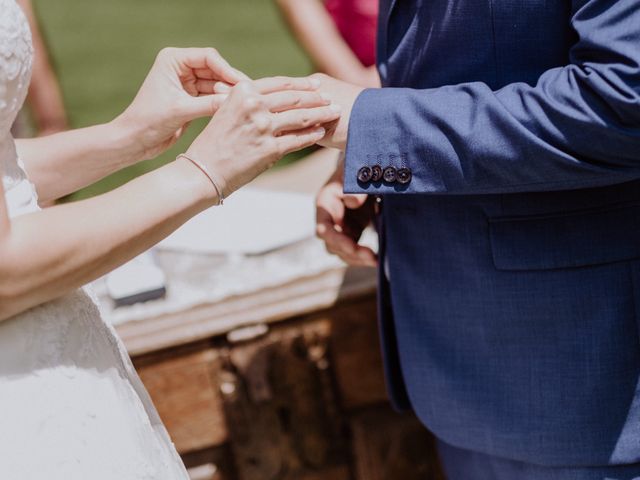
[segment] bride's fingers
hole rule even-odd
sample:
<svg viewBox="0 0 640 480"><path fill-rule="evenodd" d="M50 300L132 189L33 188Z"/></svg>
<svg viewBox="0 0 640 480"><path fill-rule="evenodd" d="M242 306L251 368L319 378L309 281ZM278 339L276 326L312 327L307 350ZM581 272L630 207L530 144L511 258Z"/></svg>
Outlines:
<svg viewBox="0 0 640 480"><path fill-rule="evenodd" d="M184 48L174 50L177 60L182 62L193 70L198 69L208 70L218 78L232 84L249 78L244 73L231 66L220 54L215 48Z"/></svg>
<svg viewBox="0 0 640 480"><path fill-rule="evenodd" d="M229 96L225 94L210 94L205 96L193 97L189 97L187 101L183 105L182 109L184 117L189 120L202 117L213 116Z"/></svg>
<svg viewBox="0 0 640 480"><path fill-rule="evenodd" d="M195 87L198 93L202 95L215 94L224 94L229 93L232 87L227 83L216 80L202 79L200 78L195 81Z"/></svg>
<svg viewBox="0 0 640 480"><path fill-rule="evenodd" d="M292 131L309 128L314 126L336 121L340 116L340 107L334 104L326 107L295 109L273 115L273 129L276 134L284 132Z"/></svg>
<svg viewBox="0 0 640 480"><path fill-rule="evenodd" d="M306 108L310 108L326 106L331 103L329 99L326 95L311 91L283 91L265 95L264 98L265 105L272 113L277 113L293 109Z"/></svg>
<svg viewBox="0 0 640 480"><path fill-rule="evenodd" d="M224 80L229 83L234 84L242 80L249 79L246 75L233 67L213 48L175 48L169 47L160 51L157 58L158 63L173 70L180 75L189 74L197 70L202 71L204 76L204 71L209 71L207 78Z"/></svg>
<svg viewBox="0 0 640 480"><path fill-rule="evenodd" d="M313 145L325 137L326 131L323 127L314 127L287 133L276 138L279 152L283 155L297 151Z"/></svg>
<svg viewBox="0 0 640 480"><path fill-rule="evenodd" d="M219 80L219 76L209 69L201 68L194 68L196 69L192 69L193 75L198 78L200 79Z"/></svg>
<svg viewBox="0 0 640 480"><path fill-rule="evenodd" d="M214 88L216 94L217 93L226 94L231 92L233 86L224 82L217 82Z"/></svg>
<svg viewBox="0 0 640 480"><path fill-rule="evenodd" d="M262 94L267 94L285 90L305 90L303 91L316 90L320 85L320 81L316 79L312 79L307 77L281 77L272 77L255 80L254 84L257 90Z"/></svg>

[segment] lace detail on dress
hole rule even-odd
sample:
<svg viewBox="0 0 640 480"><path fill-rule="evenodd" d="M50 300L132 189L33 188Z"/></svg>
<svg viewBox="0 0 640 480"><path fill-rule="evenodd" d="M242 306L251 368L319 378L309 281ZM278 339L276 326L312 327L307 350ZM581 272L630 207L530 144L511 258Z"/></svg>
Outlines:
<svg viewBox="0 0 640 480"><path fill-rule="evenodd" d="M6 137L23 103L27 93L31 73L33 50L30 32L23 13L16 5L14 0L0 0L0 40L0 91L0 139Z"/></svg>
<svg viewBox="0 0 640 480"><path fill-rule="evenodd" d="M31 74L33 51L31 36L26 19L14 0L0 0L0 69L0 175L2 179L10 216L14 216L32 211L37 209L37 199L33 185L28 181L22 166L18 161L14 143L10 133L11 126L24 102L28 89Z"/></svg>

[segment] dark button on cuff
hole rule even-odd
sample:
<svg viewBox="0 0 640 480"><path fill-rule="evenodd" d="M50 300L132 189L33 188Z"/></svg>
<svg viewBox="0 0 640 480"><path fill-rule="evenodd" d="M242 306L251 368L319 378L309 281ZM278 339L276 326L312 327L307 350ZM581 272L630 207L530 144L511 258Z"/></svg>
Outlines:
<svg viewBox="0 0 640 480"><path fill-rule="evenodd" d="M388 167L383 170L383 178L385 182L390 183L395 183L397 178L397 172L395 168L391 166Z"/></svg>
<svg viewBox="0 0 640 480"><path fill-rule="evenodd" d="M379 165L375 165L371 167L372 172L371 181L376 182L378 182L382 180L383 174L383 170L381 166Z"/></svg>
<svg viewBox="0 0 640 480"><path fill-rule="evenodd" d="M412 177L412 173L410 169L406 168L401 168L397 170L397 180L399 184L405 185L411 182Z"/></svg>
<svg viewBox="0 0 640 480"><path fill-rule="evenodd" d="M372 170L370 167L366 166L361 168L360 169L357 174L357 178L359 182L365 183L370 181L372 177Z"/></svg>

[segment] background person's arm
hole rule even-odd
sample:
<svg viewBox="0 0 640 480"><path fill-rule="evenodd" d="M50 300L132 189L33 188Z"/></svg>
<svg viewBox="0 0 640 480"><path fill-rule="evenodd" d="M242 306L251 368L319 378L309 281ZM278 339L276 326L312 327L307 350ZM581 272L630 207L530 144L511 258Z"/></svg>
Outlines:
<svg viewBox="0 0 640 480"><path fill-rule="evenodd" d="M187 159L181 159L136 179L109 193L86 200L53 207L9 220L2 186L0 181L0 321L47 301L54 299L104 274L149 248L203 209L218 203L217 191L202 172ZM186 155L206 165L215 177L223 193L227 196L268 168L286 153L312 145L324 136L325 130L316 126L336 119L340 115L318 93L309 91L311 86L308 79L265 79L254 83L242 82L232 90L228 99L189 149ZM285 87L296 91L282 91Z"/></svg>
<svg viewBox="0 0 640 480"><path fill-rule="evenodd" d="M380 86L380 79L375 66L365 67L350 48L341 35L321 0L275 0L285 19L296 37L318 70L341 80L369 87L376 87Z"/></svg>
<svg viewBox="0 0 640 480"><path fill-rule="evenodd" d="M479 82L422 90L399 88L368 90L360 94L351 110L344 179L346 192L375 194L396 193L429 193L452 194L498 193L573 189L610 185L640 178L640 2L636 0L574 0L571 24L579 39L570 51L570 64L543 73L535 86L516 82L496 91ZM409 184L358 182L358 171L369 162L366 158L381 159L382 166L409 167L414 177ZM344 148L347 128L345 122L337 128L338 142L333 145ZM334 86L327 91L331 94L342 87Z"/></svg>

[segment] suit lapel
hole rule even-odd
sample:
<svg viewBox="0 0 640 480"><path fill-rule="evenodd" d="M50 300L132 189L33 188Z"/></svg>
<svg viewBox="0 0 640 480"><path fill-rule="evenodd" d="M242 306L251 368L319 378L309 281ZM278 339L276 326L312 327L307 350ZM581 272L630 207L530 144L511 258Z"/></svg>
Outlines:
<svg viewBox="0 0 640 480"><path fill-rule="evenodd" d="M385 14L384 22L385 26L385 32L388 28L388 26L394 10L396 7L399 0L380 0L383 2L381 3L386 3Z"/></svg>
<svg viewBox="0 0 640 480"><path fill-rule="evenodd" d="M388 33L390 21L394 11L399 1L407 1L405 0L380 0L380 7L379 26L378 30L379 34L378 45L378 55L379 59L383 58L387 58Z"/></svg>

